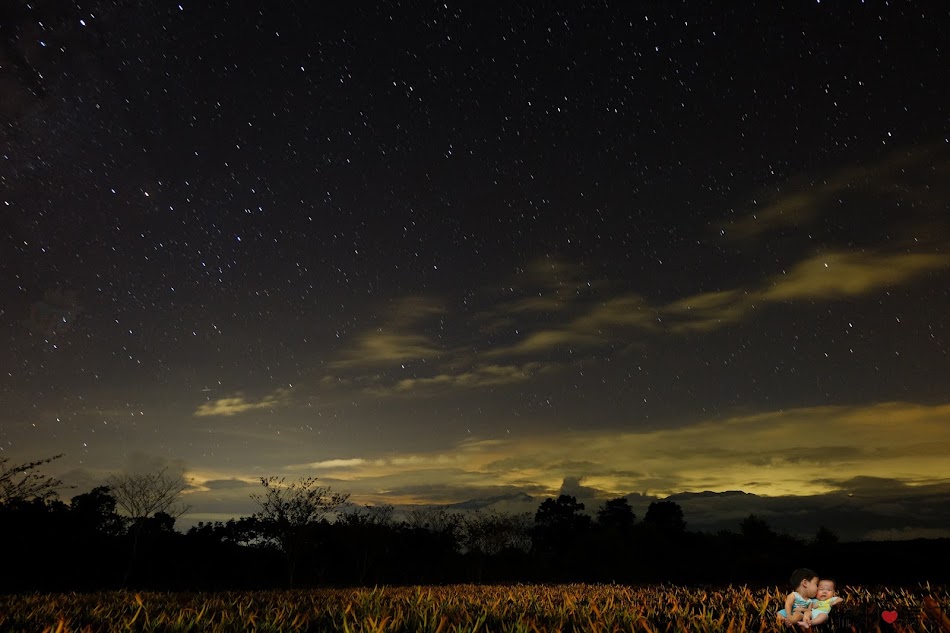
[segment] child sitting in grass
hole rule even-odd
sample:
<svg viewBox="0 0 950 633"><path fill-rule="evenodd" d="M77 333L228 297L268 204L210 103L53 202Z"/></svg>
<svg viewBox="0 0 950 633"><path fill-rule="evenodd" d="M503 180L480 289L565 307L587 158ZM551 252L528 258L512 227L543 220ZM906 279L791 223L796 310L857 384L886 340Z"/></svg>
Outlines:
<svg viewBox="0 0 950 633"><path fill-rule="evenodd" d="M808 568L799 568L794 571L790 578L790 584L793 590L786 598L785 607L778 612L778 620L786 624L794 624L803 623L806 612L810 612L812 605L812 600L817 594L819 576Z"/></svg>

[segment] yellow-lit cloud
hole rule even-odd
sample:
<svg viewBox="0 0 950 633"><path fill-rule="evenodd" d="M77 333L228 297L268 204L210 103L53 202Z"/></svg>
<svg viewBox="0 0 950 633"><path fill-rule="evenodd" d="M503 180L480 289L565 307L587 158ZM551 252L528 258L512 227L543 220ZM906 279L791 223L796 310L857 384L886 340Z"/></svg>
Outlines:
<svg viewBox="0 0 950 633"><path fill-rule="evenodd" d="M596 329L615 327L635 327L649 329L655 327L656 319L656 312L647 302L644 298L638 295L627 294L611 298L594 305L583 315L575 319L572 323L572 329L578 332L588 331Z"/></svg>
<svg viewBox="0 0 950 633"><path fill-rule="evenodd" d="M441 355L441 350L433 344L429 338L420 334L375 331L366 333L358 337L356 346L344 353L343 357L330 363L331 368L372 367L390 365L419 360L433 359Z"/></svg>
<svg viewBox="0 0 950 633"><path fill-rule="evenodd" d="M373 368L413 361L434 359L443 352L428 336L411 331L413 326L444 313L444 309L439 302L431 298L418 296L410 296L399 299L384 317L385 325L363 333L356 337L355 344L343 351L339 358L330 363L331 368Z"/></svg>
<svg viewBox="0 0 950 633"><path fill-rule="evenodd" d="M212 492L218 490L239 490L243 493L247 488L259 485L260 481L258 477L249 477L245 475L236 476L232 473L223 474L212 470L202 469L187 469L186 474L190 485L184 494L189 495ZM220 486L221 482L227 482L227 486Z"/></svg>
<svg viewBox="0 0 950 633"><path fill-rule="evenodd" d="M555 350L596 350L619 342L630 343L646 335L708 332L752 317L756 308L791 301L830 301L867 295L911 283L929 274L945 273L950 267L950 253L860 250L831 250L801 261L755 285L695 294L664 304L651 304L645 297L630 292L592 303L578 300L570 303L543 297L523 299L507 304L523 311L546 310L553 324L532 330L524 326L520 340L480 350L480 357L495 359L535 358ZM401 333L377 330L357 336L356 344L328 365L335 369L379 369L414 361L427 361L432 374L390 382L375 379L362 389L377 396L496 386L528 380L539 372L536 365L504 362L478 367L473 344L447 349L435 345L427 336L407 331L413 321L440 313L436 303L417 298L401 304L399 321L405 328ZM205 407L220 415L265 405L248 403L237 397ZM482 316L499 318L500 308L487 312ZM348 378L337 386L354 384ZM455 370L460 366L475 369Z"/></svg>
<svg viewBox="0 0 950 633"><path fill-rule="evenodd" d="M853 407L831 406L778 411L702 422L670 430L560 432L547 435L464 441L450 450L426 453L342 457L294 467L293 471L309 470L327 480L338 481L358 498L363 495L379 500L381 490L397 491L428 480L457 485L463 499L468 487L528 487L554 495L566 477L582 478L585 486L597 488L606 496L637 492L662 496L676 492L741 490L762 495L813 495L836 490L839 482L870 474L914 484L950 482L945 456L950 453L950 404L932 406L893 402ZM432 499L403 496L398 502L432 503Z"/></svg>
<svg viewBox="0 0 950 633"><path fill-rule="evenodd" d="M223 398L204 403L198 407L194 414L196 416L231 416L250 411L264 409L271 409L285 406L290 403L290 389L278 389L273 393L256 402L248 400L242 396Z"/></svg>
<svg viewBox="0 0 950 633"><path fill-rule="evenodd" d="M557 348L597 347L609 344L618 328L634 328L649 330L657 327L657 312L639 295L628 294L611 298L589 306L580 315L567 320L563 324L529 333L521 340L514 344L506 346L499 346L487 352L487 356L496 357L519 356L537 354Z"/></svg>
<svg viewBox="0 0 950 633"><path fill-rule="evenodd" d="M777 301L804 299L833 299L866 294L885 287L904 283L926 272L946 269L950 263L950 254L904 253L891 254L867 252L839 251L813 257L798 263L785 275L777 276L772 279L772 285L759 293L762 300Z"/></svg>
<svg viewBox="0 0 950 633"><path fill-rule="evenodd" d="M706 331L716 329L726 324L740 320L754 303L747 291L733 289L724 291L700 293L668 304L660 310L665 327L673 332L696 331Z"/></svg>
<svg viewBox="0 0 950 633"><path fill-rule="evenodd" d="M832 300L870 294L914 281L928 273L946 271L950 265L950 254L902 252L846 251L831 251L796 263L790 270L767 279L761 285L695 294L663 305L651 305L640 295L621 295L587 307L585 312L558 325L526 333L523 339L515 344L497 347L486 353L493 357L522 356L561 348L601 346L617 339L618 333L624 329L646 332L663 331L674 333L713 330L749 317L756 305L799 300Z"/></svg>
<svg viewBox="0 0 950 633"><path fill-rule="evenodd" d="M552 329L542 330L528 334L524 339L515 344L505 347L497 347L486 352L487 357L502 357L532 355L558 348L567 349L579 346L599 346L605 343L605 338L602 333L591 331L579 331L568 326L562 329Z"/></svg>
<svg viewBox="0 0 950 633"><path fill-rule="evenodd" d="M534 362L517 365L487 365L475 367L467 371L456 373L443 373L429 377L401 379L392 386L369 388L368 392L379 395L409 394L418 395L420 391L449 389L472 389L513 384L528 380L544 368L541 363Z"/></svg>
<svg viewBox="0 0 950 633"><path fill-rule="evenodd" d="M361 333L328 366L334 369L367 370L375 374L352 381L377 395L391 395L425 388L451 390L486 383L488 378L476 371L460 372L455 368L476 366L480 360L490 359L498 366L508 366L561 351L594 355L599 351L639 345L651 337L710 332L754 317L759 309L773 309L776 303L841 300L868 296L944 274L950 269L950 252L931 213L927 231L890 241L886 247L834 248L783 263L786 269L740 286L693 294L663 303L630 291L628 283L593 278L584 266L552 255L533 259L513 277L488 289L495 297L490 306L461 315L446 312L442 301L414 295L390 305L380 327ZM873 164L841 169L780 196L734 224L730 231L743 237L757 236L774 229L808 224L824 213L832 213L844 197L850 205L882 201L897 195L907 197L918 207L936 209L950 192L950 163L943 148L929 147L900 152ZM387 384L383 369L423 360L430 374ZM440 317L439 338L432 337L431 318Z"/></svg>
<svg viewBox="0 0 950 633"><path fill-rule="evenodd" d="M788 271L774 276L758 287L697 294L671 303L658 309L671 331L708 331L748 317L755 306L769 303L808 300L833 300L871 294L888 288L910 283L928 273L946 271L950 265L950 254L920 253L893 253L842 251L832 251L797 263Z"/></svg>
<svg viewBox="0 0 950 633"><path fill-rule="evenodd" d="M360 458L353 458L351 459L334 459L311 463L304 466L303 468L320 470L325 469L330 469L349 468L362 466L366 464L367 460Z"/></svg>

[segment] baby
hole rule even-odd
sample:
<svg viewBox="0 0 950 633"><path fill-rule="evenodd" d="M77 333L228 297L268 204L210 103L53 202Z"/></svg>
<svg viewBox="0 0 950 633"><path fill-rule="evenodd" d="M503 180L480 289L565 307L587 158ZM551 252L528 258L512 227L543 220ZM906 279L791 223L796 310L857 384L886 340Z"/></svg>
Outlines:
<svg viewBox="0 0 950 633"><path fill-rule="evenodd" d="M812 605L810 609L803 614L802 625L807 628L813 625L821 624L829 619L832 606L844 600L836 595L836 588L835 581L831 579L823 579L819 581L816 596L812 601Z"/></svg>

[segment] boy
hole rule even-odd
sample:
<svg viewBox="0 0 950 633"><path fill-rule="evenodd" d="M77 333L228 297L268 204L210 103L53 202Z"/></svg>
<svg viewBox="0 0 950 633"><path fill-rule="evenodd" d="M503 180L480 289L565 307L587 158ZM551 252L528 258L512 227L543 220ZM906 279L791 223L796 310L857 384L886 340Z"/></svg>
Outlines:
<svg viewBox="0 0 950 633"><path fill-rule="evenodd" d="M819 577L815 572L806 568L795 569L790 578L790 585L794 590L788 594L785 603L785 608L778 611L779 621L788 624L795 624L803 621L806 613L811 607L812 603L811 599L817 595Z"/></svg>

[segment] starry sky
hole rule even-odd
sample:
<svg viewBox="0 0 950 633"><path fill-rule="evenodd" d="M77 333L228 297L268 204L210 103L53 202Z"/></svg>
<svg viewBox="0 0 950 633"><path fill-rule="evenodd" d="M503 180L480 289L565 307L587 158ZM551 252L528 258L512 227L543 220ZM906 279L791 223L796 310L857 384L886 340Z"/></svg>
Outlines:
<svg viewBox="0 0 950 633"><path fill-rule="evenodd" d="M113 472L171 467L191 481L179 526L249 514L260 476L314 477L360 504L452 504L476 499L499 509L530 512L547 496L574 494L592 510L606 499L627 495L640 517L651 500L673 496L692 529L733 528L751 511L785 532L811 534L823 523L848 539L950 536L950 190L948 4L889 2L756 2L718 6L698 2L334 3L123 2L38 0L4 9L0 73L0 454L17 463L65 453L47 469L81 493Z"/></svg>

